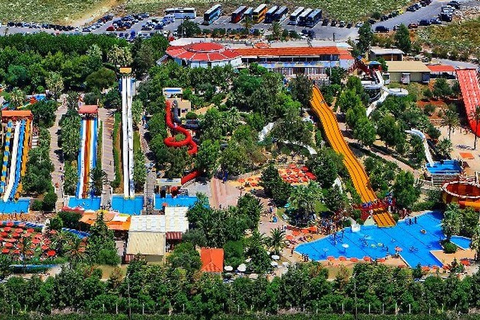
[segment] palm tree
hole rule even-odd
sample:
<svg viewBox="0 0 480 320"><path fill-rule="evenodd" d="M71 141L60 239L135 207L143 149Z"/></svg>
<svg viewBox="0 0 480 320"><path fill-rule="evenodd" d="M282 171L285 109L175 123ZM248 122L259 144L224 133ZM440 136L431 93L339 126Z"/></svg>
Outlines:
<svg viewBox="0 0 480 320"><path fill-rule="evenodd" d="M29 237L23 237L21 238L20 247L20 253L22 258L23 272L25 275L26 271L27 257L29 252L31 249L31 243L32 245L31 238Z"/></svg>
<svg viewBox="0 0 480 320"><path fill-rule="evenodd" d="M246 28L248 33L253 24L253 21L251 17L245 17L244 21L243 19L243 24L245 28L245 30Z"/></svg>
<svg viewBox="0 0 480 320"><path fill-rule="evenodd" d="M454 110L448 109L444 114L441 121L441 126L445 126L448 127L448 137L450 141L451 139L451 131L456 128L460 125L460 121L458 115ZM480 118L480 114L479 112L479 116Z"/></svg>
<svg viewBox="0 0 480 320"><path fill-rule="evenodd" d="M474 150L476 150L477 145L477 141L478 127L480 120L480 105L476 105L475 109L471 114L472 119L475 121L474 140Z"/></svg>
<svg viewBox="0 0 480 320"><path fill-rule="evenodd" d="M478 261L480 260L480 226L477 226L472 236L471 241L470 248L475 251L475 260Z"/></svg>
<svg viewBox="0 0 480 320"><path fill-rule="evenodd" d="M285 247L285 231L284 231L279 228L271 229L271 233L269 238L268 239L269 248L276 254L279 255L281 250Z"/></svg>
<svg viewBox="0 0 480 320"><path fill-rule="evenodd" d="M72 236L66 247L66 254L69 258L70 263L70 267L74 270L78 262L80 262L85 259L86 253L86 249L84 241L80 238L76 236Z"/></svg>
<svg viewBox="0 0 480 320"><path fill-rule="evenodd" d="M272 25L272 35L275 40L279 40L282 31L281 26L282 25L278 22L274 22Z"/></svg>
<svg viewBox="0 0 480 320"><path fill-rule="evenodd" d="M11 105L15 108L21 107L26 97L24 92L18 88L14 88L10 94L10 96L9 100Z"/></svg>
<svg viewBox="0 0 480 320"><path fill-rule="evenodd" d="M52 243L54 247L56 252L59 256L63 256L63 254L66 248L66 244L67 244L71 236L70 234L69 234L65 231L59 231L53 235L52 239Z"/></svg>
<svg viewBox="0 0 480 320"><path fill-rule="evenodd" d="M447 209L444 213L444 216L442 220L442 230L445 235L448 242L450 241L452 235L458 234L460 230L461 224L460 216L461 216L459 205L455 203L451 203L447 205Z"/></svg>
<svg viewBox="0 0 480 320"><path fill-rule="evenodd" d="M106 172L101 169L101 167L97 166L97 167L93 168L90 173L91 183L90 187L93 194L98 196L101 194L103 187L104 184L108 183L107 176Z"/></svg>
<svg viewBox="0 0 480 320"><path fill-rule="evenodd" d="M304 220L314 213L317 202L321 200L323 196L321 192L321 189L318 183L312 181L306 186L298 186L294 188L291 195L289 199L290 206L297 211L302 220Z"/></svg>

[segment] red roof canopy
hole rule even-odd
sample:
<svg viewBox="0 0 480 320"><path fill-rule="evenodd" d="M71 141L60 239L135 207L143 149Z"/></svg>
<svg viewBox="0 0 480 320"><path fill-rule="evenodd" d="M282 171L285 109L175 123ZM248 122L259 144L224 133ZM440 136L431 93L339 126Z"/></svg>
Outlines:
<svg viewBox="0 0 480 320"><path fill-rule="evenodd" d="M224 258L224 250L221 248L201 248L201 258L202 264L201 271L206 272L223 272Z"/></svg>
<svg viewBox="0 0 480 320"><path fill-rule="evenodd" d="M98 112L98 106L96 105L83 105L78 109L79 114L97 114Z"/></svg>
<svg viewBox="0 0 480 320"><path fill-rule="evenodd" d="M226 48L220 44L208 42L202 43L195 43L184 46L171 46L167 48L166 53L170 56L174 58L191 61L205 61L209 62L218 61L231 60L236 58L240 55L232 50Z"/></svg>
<svg viewBox="0 0 480 320"><path fill-rule="evenodd" d="M2 117L7 117L7 118L11 117L30 118L33 116L32 112L29 110L2 110Z"/></svg>
<svg viewBox="0 0 480 320"><path fill-rule="evenodd" d="M453 66L449 65L444 65L438 64L440 65L430 65L426 66L430 69L430 71L434 73L447 72L455 72L455 68Z"/></svg>
<svg viewBox="0 0 480 320"><path fill-rule="evenodd" d="M233 50L237 53L243 56L311 56L326 55L333 54L331 55L347 54L348 51L339 49L335 46L325 46L323 47L292 47L270 48L237 48Z"/></svg>

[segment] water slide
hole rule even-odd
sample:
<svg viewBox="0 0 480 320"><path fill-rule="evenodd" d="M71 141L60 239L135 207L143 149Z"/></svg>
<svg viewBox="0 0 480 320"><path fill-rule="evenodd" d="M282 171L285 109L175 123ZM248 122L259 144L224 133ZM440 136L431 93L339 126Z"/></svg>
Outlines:
<svg viewBox="0 0 480 320"><path fill-rule="evenodd" d="M133 126L132 103L133 96L132 92L132 88L133 84L131 78L127 77L127 127L128 149L128 175L129 197L131 198L135 197L135 191L133 175L134 173L134 161L133 138Z"/></svg>
<svg viewBox="0 0 480 320"><path fill-rule="evenodd" d="M375 81L373 82L368 82L362 81L362 84L366 90L381 90L379 98L372 102L367 109L367 116L369 116L376 108L379 104L384 102L386 98L390 95L397 96L408 96L408 91L404 89L400 88L386 88L382 74L380 70L377 69L372 72L373 77Z"/></svg>
<svg viewBox="0 0 480 320"><path fill-rule="evenodd" d="M480 87L479 82L477 77L477 73L476 69L459 69L456 70L458 82L459 82L464 103L465 109L469 124L473 132L478 136L480 136L480 128L477 128L477 124L474 118L475 108L480 105Z"/></svg>
<svg viewBox="0 0 480 320"><path fill-rule="evenodd" d="M173 106L173 121L186 129L193 130L198 130L200 126L199 125L198 120L192 120L188 121L188 119L186 124L182 124L182 122L180 118L178 116L179 112L178 111L178 104L176 100L172 102Z"/></svg>
<svg viewBox="0 0 480 320"><path fill-rule="evenodd" d="M22 157L22 163L21 174L22 178L25 175L26 171L27 159L30 146L31 125L31 120L27 118L25 135L24 144L24 149Z"/></svg>
<svg viewBox="0 0 480 320"><path fill-rule="evenodd" d="M424 146L425 154L427 160L430 166L434 166L434 161L431 153L429 147L426 137L424 133L420 131L415 129L410 129L412 130L406 130L405 132L412 135L415 135L421 138L422 141Z"/></svg>
<svg viewBox="0 0 480 320"><path fill-rule="evenodd" d="M78 180L77 185L76 198L81 198L82 196L84 179L83 178L84 170L83 168L85 156L85 152L86 130L86 119L82 119L81 122L81 134L80 151L78 155L77 163L78 169Z"/></svg>
<svg viewBox="0 0 480 320"><path fill-rule="evenodd" d="M129 177L128 166L128 149L127 126L127 81L125 77L122 77L122 84L121 82L122 87L121 91L122 95L122 150L123 175L124 179L123 183L124 195L125 199L130 197L129 182L127 177Z"/></svg>
<svg viewBox="0 0 480 320"><path fill-rule="evenodd" d="M26 128L26 120L22 120L19 141L19 148L17 156L17 161L16 165L14 183L11 191L9 200L13 200L17 191L18 186L21 178L22 162L24 158L23 156L25 151L24 146L25 148L26 133L27 129Z"/></svg>
<svg viewBox="0 0 480 320"><path fill-rule="evenodd" d="M318 88L314 86L311 104L311 108L320 120L324 129L328 142L334 150L344 156L344 163L350 175L355 188L360 196L363 203L369 203L374 202L378 199L370 185L368 177L363 168L356 158L344 139L339 127L335 114L331 111ZM385 227L394 226L395 222L389 213L382 211L373 215L374 219L378 226Z"/></svg>
<svg viewBox="0 0 480 320"><path fill-rule="evenodd" d="M175 136L165 138L164 143L169 147L179 147L188 146L188 154L192 155L196 154L198 150L198 146L193 140L191 135L189 131L181 126L174 123L173 120L171 106L172 103L170 101L166 101L166 123L169 128L174 132L178 132L184 135L185 139L178 141L175 140ZM199 172L196 170L183 177L181 183L183 184L193 179L199 175Z"/></svg>
<svg viewBox="0 0 480 320"><path fill-rule="evenodd" d="M20 135L21 121L16 121L15 129L14 134L14 140L12 150L12 157L11 159L9 175L8 184L3 197L3 202L7 202L10 196L14 183L16 171L17 157L19 148L18 147Z"/></svg>
<svg viewBox="0 0 480 320"><path fill-rule="evenodd" d="M86 129L85 127L86 135L84 150L83 168L83 172L82 176L83 180L82 199L87 197L90 184L90 161L91 157L92 145L93 123L92 119L87 119L86 122Z"/></svg>
<svg viewBox="0 0 480 320"><path fill-rule="evenodd" d="M259 142L265 141L264 140L268 134L273 128L275 123L274 122L270 122L265 126L263 128L259 134L258 133ZM282 140L284 141L279 141L286 144L291 144L299 146L303 148L307 149L310 155L316 155L317 151L312 147L301 143L300 142L290 141Z"/></svg>
<svg viewBox="0 0 480 320"><path fill-rule="evenodd" d="M13 123L10 119L7 124L7 131L5 137L4 151L1 177L0 188L0 193L3 193L6 185L7 169L9 160L10 152L10 146L12 133Z"/></svg>

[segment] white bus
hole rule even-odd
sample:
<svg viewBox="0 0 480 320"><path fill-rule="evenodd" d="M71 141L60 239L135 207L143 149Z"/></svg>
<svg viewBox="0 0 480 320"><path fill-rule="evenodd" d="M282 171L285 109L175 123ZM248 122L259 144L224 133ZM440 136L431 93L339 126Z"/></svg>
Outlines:
<svg viewBox="0 0 480 320"><path fill-rule="evenodd" d="M196 17L196 9L194 8L185 8L179 7L177 8L167 8L165 11L165 15L173 15L177 19L195 19Z"/></svg>
<svg viewBox="0 0 480 320"><path fill-rule="evenodd" d="M292 25L296 25L299 17L302 12L303 12L304 8L305 7L299 7L290 15L289 22L288 24Z"/></svg>

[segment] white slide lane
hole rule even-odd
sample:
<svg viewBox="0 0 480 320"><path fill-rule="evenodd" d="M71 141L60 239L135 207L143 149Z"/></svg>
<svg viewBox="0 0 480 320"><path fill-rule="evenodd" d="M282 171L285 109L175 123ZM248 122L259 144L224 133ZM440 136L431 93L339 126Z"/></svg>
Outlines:
<svg viewBox="0 0 480 320"><path fill-rule="evenodd" d="M130 77L127 77L127 125L128 147L128 161L129 167L128 165L129 191L129 197L132 198L135 196L134 183L133 175L134 171L134 165L133 142L133 129L132 106L132 100L133 96L132 89L132 81Z"/></svg>
<svg viewBox="0 0 480 320"><path fill-rule="evenodd" d="M390 89L385 86L384 80L382 74L379 69L374 71L375 84L368 83L362 82L365 89L381 89L381 94L379 99L371 103L367 109L367 117L376 109L377 105L384 102L386 98L390 95L399 96L404 96L408 95L408 91L400 88Z"/></svg>
<svg viewBox="0 0 480 320"><path fill-rule="evenodd" d="M128 148L127 125L127 79L124 77L122 77L122 139L123 143L122 147L123 171L123 177L124 195L125 199L129 197L129 185L128 162Z"/></svg>
<svg viewBox="0 0 480 320"><path fill-rule="evenodd" d="M20 131L21 122L20 121L16 121L14 133L14 139L12 151L12 155L9 176L8 183L3 199L4 202L7 202L10 196L11 191L13 187L15 178L16 170L15 171L16 165L16 160L18 153L18 146Z"/></svg>
<svg viewBox="0 0 480 320"><path fill-rule="evenodd" d="M421 138L423 143L425 152L426 158L430 166L434 166L434 162L433 158L429 149L429 146L426 137L424 133L420 131L415 129L410 129L412 130L406 130L406 132L410 134L415 135Z"/></svg>
<svg viewBox="0 0 480 320"><path fill-rule="evenodd" d="M84 166L85 152L86 132L86 120L82 118L82 129L83 127L81 140L80 159L80 163L78 164L80 167L79 186L77 192L77 198L82 198L83 196L84 180L85 170Z"/></svg>

